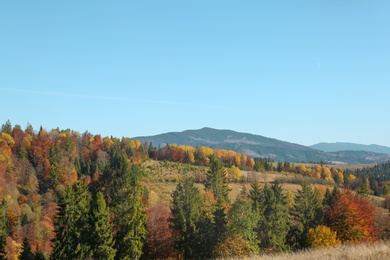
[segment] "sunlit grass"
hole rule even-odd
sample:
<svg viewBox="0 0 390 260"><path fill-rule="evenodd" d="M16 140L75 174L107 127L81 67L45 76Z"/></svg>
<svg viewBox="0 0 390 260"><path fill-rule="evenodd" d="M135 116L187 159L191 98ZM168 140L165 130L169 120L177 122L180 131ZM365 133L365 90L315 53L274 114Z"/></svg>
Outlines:
<svg viewBox="0 0 390 260"><path fill-rule="evenodd" d="M390 241L383 241L379 242L371 243L366 243L350 245L344 245L334 248L313 249L311 250L297 252L293 253L289 253L273 255L266 255L249 257L240 259L273 260L310 260L314 259L319 260L326 260L330 259L335 260L353 260L357 259L374 260L379 260L390 259Z"/></svg>

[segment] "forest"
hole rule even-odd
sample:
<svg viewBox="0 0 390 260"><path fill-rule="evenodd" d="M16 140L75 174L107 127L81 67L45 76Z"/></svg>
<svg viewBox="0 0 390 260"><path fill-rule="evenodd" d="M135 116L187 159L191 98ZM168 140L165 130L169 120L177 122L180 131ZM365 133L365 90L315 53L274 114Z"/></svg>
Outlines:
<svg viewBox="0 0 390 260"><path fill-rule="evenodd" d="M388 212L390 205L390 162L354 170L344 170L320 164L313 165L273 162L266 158L254 158L232 151L170 144L163 147L154 147L152 143L145 143L129 138L103 137L86 132L81 134L70 129L34 130L30 124L24 129L7 121L0 128L0 259L203 259L237 257L282 252L296 251L309 248L334 247L343 244L384 240L390 237L390 218ZM157 203L149 205L149 190L145 183L150 177L142 165L149 160L175 162L179 164L208 167L205 174L190 173L182 174L175 184L170 203ZM302 176L310 180L316 179L325 182L327 189L320 189L305 181L301 183L300 189L292 196L286 193L278 181L264 185L243 176L242 171L292 174ZM229 199L230 183L250 183L250 189L243 188L235 200ZM381 205L373 204L370 195L381 196L384 201Z"/></svg>

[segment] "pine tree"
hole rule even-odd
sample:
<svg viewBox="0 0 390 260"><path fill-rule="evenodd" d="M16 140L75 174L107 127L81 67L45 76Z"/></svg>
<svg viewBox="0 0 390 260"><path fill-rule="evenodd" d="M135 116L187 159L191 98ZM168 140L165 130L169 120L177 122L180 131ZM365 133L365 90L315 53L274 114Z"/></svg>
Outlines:
<svg viewBox="0 0 390 260"><path fill-rule="evenodd" d="M178 250L183 253L184 258L187 259L198 258L200 254L199 241L199 223L201 216L201 210L203 206L203 201L199 189L194 184L194 180L188 177L179 182L176 188L172 194L171 213L172 211L171 228L172 228L175 240L175 245Z"/></svg>
<svg viewBox="0 0 390 260"><path fill-rule="evenodd" d="M54 239L53 248L52 259L84 259L90 255L90 249L88 243L88 215L90 208L90 204L91 196L84 182L78 181L72 186L66 186L64 197L60 199L59 206L59 211L56 223L56 238Z"/></svg>
<svg viewBox="0 0 390 260"><path fill-rule="evenodd" d="M109 209L106 205L104 198L103 193L97 192L93 199L91 207L90 220L90 227L91 227L89 240L92 251L92 255L93 259L106 260L113 260L115 257L116 251L113 247L114 243L113 236L113 225L110 221L110 213Z"/></svg>
<svg viewBox="0 0 390 260"><path fill-rule="evenodd" d="M317 191L312 189L312 187L307 183L301 184L301 188L298 192L295 197L295 203L291 212L293 225L290 230L290 242L291 246L298 249L307 247L307 233L309 229L313 229L319 225L323 223L323 211L322 202Z"/></svg>

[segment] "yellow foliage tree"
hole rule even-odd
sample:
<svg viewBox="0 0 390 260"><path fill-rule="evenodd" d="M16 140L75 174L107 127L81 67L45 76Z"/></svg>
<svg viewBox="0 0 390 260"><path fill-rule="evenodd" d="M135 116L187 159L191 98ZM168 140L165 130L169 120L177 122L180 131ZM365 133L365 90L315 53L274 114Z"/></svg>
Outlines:
<svg viewBox="0 0 390 260"><path fill-rule="evenodd" d="M230 166L232 167L228 169L228 173L229 177L230 180L236 182L240 181L241 177L241 172L239 168L234 165L232 166Z"/></svg>
<svg viewBox="0 0 390 260"><path fill-rule="evenodd" d="M246 241L240 236L236 234L231 234L233 235L225 236L223 240L217 244L214 250L214 253L217 258L226 258L250 256L252 253L250 245L248 241Z"/></svg>
<svg viewBox="0 0 390 260"><path fill-rule="evenodd" d="M339 246L341 243L341 241L337 239L337 237L336 232L332 231L329 227L320 225L321 226L318 226L314 229L309 229L307 237L309 247L314 248L327 247L327 248Z"/></svg>

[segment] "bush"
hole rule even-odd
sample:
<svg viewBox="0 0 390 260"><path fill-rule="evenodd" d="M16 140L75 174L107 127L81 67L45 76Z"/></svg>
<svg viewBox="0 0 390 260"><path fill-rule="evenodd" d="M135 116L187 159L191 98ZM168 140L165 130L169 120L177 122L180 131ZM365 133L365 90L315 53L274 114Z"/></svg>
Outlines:
<svg viewBox="0 0 390 260"><path fill-rule="evenodd" d="M336 232L332 231L329 227L323 226L319 225L321 226L318 226L314 229L309 229L308 234L308 243L309 247L314 248L327 247L327 248L339 246L341 243L341 241L337 239Z"/></svg>

